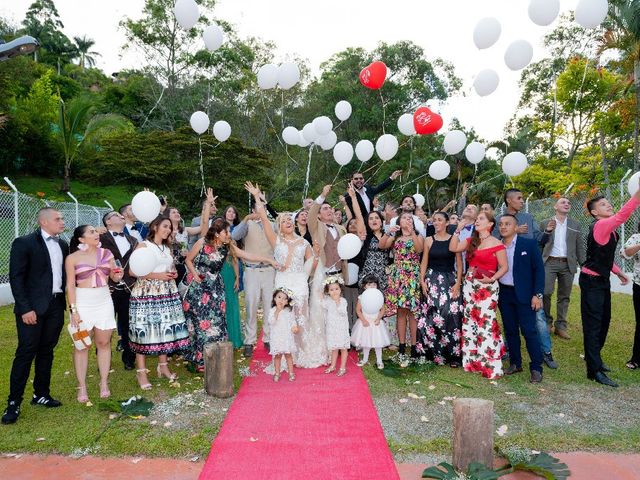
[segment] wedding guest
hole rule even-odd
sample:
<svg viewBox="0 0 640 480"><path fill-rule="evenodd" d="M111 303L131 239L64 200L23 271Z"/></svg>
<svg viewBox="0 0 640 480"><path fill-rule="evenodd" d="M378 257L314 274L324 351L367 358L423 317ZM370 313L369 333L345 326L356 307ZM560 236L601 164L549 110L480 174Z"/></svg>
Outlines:
<svg viewBox="0 0 640 480"><path fill-rule="evenodd" d="M335 208L334 211L334 223L341 225L343 224L343 214L341 209L339 208Z"/></svg>
<svg viewBox="0 0 640 480"><path fill-rule="evenodd" d="M186 274L185 258L188 252L189 237L202 235L201 226L185 227L184 223L179 211L176 207L167 207L165 210L166 216L172 221L173 233L171 240L172 253L176 268L177 273L176 284L178 285L183 281Z"/></svg>
<svg viewBox="0 0 640 480"><path fill-rule="evenodd" d="M361 211L364 216L374 209L372 202L375 196L389 187L393 182L397 178L402 174L402 170L396 170L384 181L380 184L376 186L365 185L364 176L361 172L354 172L350 180L357 194L356 198ZM348 192L343 195L346 205L352 219L355 215L353 207L353 200Z"/></svg>
<svg viewBox="0 0 640 480"><path fill-rule="evenodd" d="M542 231L538 228L538 224L530 213L523 211L525 204L522 192L514 187L506 191L504 195L504 200L507 207L505 212L516 217L518 222L518 226L516 234L523 238L533 239L537 241L542 245L548 241L548 237L543 235ZM493 234L496 238L500 238L498 226L500 220L500 216L496 216L496 225L494 229Z"/></svg>
<svg viewBox="0 0 640 480"><path fill-rule="evenodd" d="M137 379L141 389L148 390L153 388L147 377L146 356L158 355L157 375L173 381L178 377L168 369L167 355L189 348L189 337L182 308L182 304L175 281L177 276L171 253L170 237L173 229L171 220L161 216L150 222L147 240L138 245L137 249L146 248L154 255L156 267L151 273L143 277L138 277L131 292L130 303L130 318L129 337L131 349L136 355Z"/></svg>
<svg viewBox="0 0 640 480"><path fill-rule="evenodd" d="M118 211L124 218L125 224L124 228L124 232L129 235L136 239L137 242L142 242L143 240L141 234L138 230L137 224L137 220L132 210L131 204L125 204L120 207Z"/></svg>
<svg viewBox="0 0 640 480"><path fill-rule="evenodd" d="M123 278L116 282L109 278L109 285L111 292L111 297L117 322L117 329L121 339L119 343L122 353L122 361L126 370L133 370L135 366L135 355L132 351L128 340L129 324L129 307L131 291L136 279L130 275L128 265L130 257L138 243L132 236L124 232L125 222L124 217L117 212L113 211L104 215L103 223L108 231L100 235L100 242L102 246L110 251L123 270Z"/></svg>
<svg viewBox="0 0 640 480"><path fill-rule="evenodd" d="M415 199L411 195L407 195L402 198L400 207L402 212L398 215L402 215L403 213L407 213L412 216L415 229L419 235L423 238L427 236L426 227L425 223L421 220L415 214L416 207L415 203ZM396 216L390 220L390 227L395 227L400 217Z"/></svg>
<svg viewBox="0 0 640 480"><path fill-rule="evenodd" d="M496 221L490 214L480 213L475 222L473 235L464 242L460 242L458 234L451 238L450 251L457 253L466 252L469 266L463 286L464 304L464 314L462 324L462 359L464 370L472 372L479 372L485 377L492 379L502 376L502 357L505 352L504 343L496 316L499 290L498 280L508 271L508 262L504 245L491 234Z"/></svg>
<svg viewBox="0 0 640 480"><path fill-rule="evenodd" d="M495 217L495 212L492 205L488 203L483 203L480 207L480 212L484 213L491 214L491 216Z"/></svg>
<svg viewBox="0 0 640 480"><path fill-rule="evenodd" d="M392 201L386 202L382 213L384 217L383 228L386 232L391 225L391 220L398 215L399 209L399 205Z"/></svg>
<svg viewBox="0 0 640 480"><path fill-rule="evenodd" d="M448 214L444 212L436 212L433 217L435 234L424 241L424 250L420 267L420 282L424 296L420 306L420 313L417 319L418 335L417 350L419 354L439 365L449 364L453 369L461 366L461 327L463 310L461 292L463 272L461 254L451 252L449 248L452 236L447 231Z"/></svg>
<svg viewBox="0 0 640 480"><path fill-rule="evenodd" d="M466 242L468 238L470 238L474 230L474 225L479 213L477 206L473 204L467 204L462 212L461 218L452 235L458 235L460 243ZM464 252L462 253L463 269L466 271L467 260L466 259L467 254Z"/></svg>
<svg viewBox="0 0 640 480"><path fill-rule="evenodd" d="M386 315L392 315L397 313L397 327L399 342L399 353L404 355L406 348L405 342L407 321L409 325L411 344L410 353L413 358L417 357L416 343L417 329L416 316L419 312L420 298L420 256L423 250L423 238L419 236L411 212L403 212L399 218L399 225L392 226L380 241L379 248L384 249L392 249L394 259L389 277L385 294Z"/></svg>
<svg viewBox="0 0 640 480"><path fill-rule="evenodd" d="M510 364L504 375L511 375L522 372L522 365L520 335L520 330L525 338L527 351L531 359L530 368L530 383L538 383L542 382L542 350L536 326L536 312L542 308L542 301L544 285L544 266L539 248L535 240L523 238L516 234L518 223L516 217L510 214L505 214L500 217L499 229L506 251L508 263L508 270L499 280L500 285L499 306L507 340L509 352Z"/></svg>
<svg viewBox="0 0 640 480"><path fill-rule="evenodd" d="M271 337L270 354L273 358L274 368L274 374L273 378L274 382L278 382L281 375L281 364L282 356L284 356L287 366L287 370L290 382L295 380L293 356L297 351L295 336L298 332L299 328L292 306L293 300L293 293L289 290L283 287L276 287L273 294L272 307L267 316L267 320L271 326Z"/></svg>
<svg viewBox="0 0 640 480"><path fill-rule="evenodd" d="M622 253L624 258L629 259L633 259L634 264L633 277L633 301L636 323L631 359L626 363L626 367L631 370L637 370L640 366L640 233L636 233L631 236L625 244ZM640 232L640 223L637 228Z"/></svg>
<svg viewBox="0 0 640 480"><path fill-rule="evenodd" d="M207 227L208 229L216 218L217 210L216 202L217 196L213 197L213 203L206 195L205 191L205 196L201 202L201 211L203 211L207 203L209 207L209 219ZM199 234L189 236L188 250L190 250L199 238ZM201 223L202 215L193 218L191 223L191 227L200 227Z"/></svg>
<svg viewBox="0 0 640 480"><path fill-rule="evenodd" d="M343 293L348 305L349 330L351 330L358 319L356 309L359 293L359 287L358 283L360 270L363 268L364 256L365 251L361 248L357 255L347 261L348 275L348 279L344 286ZM357 235L363 243L366 239L366 229L360 211L360 207L355 198L356 193L354 188L350 186L347 194L352 198L352 202L353 207L356 212L356 218L352 218L347 224L347 233L351 233ZM351 276L350 271L357 271L358 274Z"/></svg>
<svg viewBox="0 0 640 480"><path fill-rule="evenodd" d="M314 199L310 198L305 198L303 201L303 206L302 208L303 210L308 212L314 202Z"/></svg>
<svg viewBox="0 0 640 480"><path fill-rule="evenodd" d="M304 238L311 245L313 245L313 240L309 231L308 226L308 211L304 210L300 210L294 217L295 229L295 233L300 236Z"/></svg>
<svg viewBox="0 0 640 480"><path fill-rule="evenodd" d="M237 258L232 255L228 255L221 272L225 288L225 293L226 309L225 314L229 339L233 344L234 348L239 348L243 346L244 342L240 317L240 306L238 294L243 290L243 277L242 264ZM229 205L224 211L224 218L230 226L231 235L240 222L239 214L235 206ZM243 245L238 244L241 249Z"/></svg>
<svg viewBox="0 0 640 480"><path fill-rule="evenodd" d="M614 262L619 236L616 229L625 222L640 204L640 188L629 201L616 214L608 200L600 195L587 201L587 210L594 219L587 237L586 259L582 266L579 279L581 294L581 311L583 330L585 358L588 378L604 385L615 387L619 386L605 374L610 371L601 358L601 351L605 344L611 318L611 296L610 273L617 275L623 286L629 282L628 278Z"/></svg>
<svg viewBox="0 0 640 480"><path fill-rule="evenodd" d="M357 348L362 348L362 357L357 365L361 367L368 364L370 350L373 348L376 356L376 364L378 369L382 370L384 366L382 355L382 348L387 347L390 343L390 339L387 327L384 320L384 304L377 313L369 314L362 310L361 295L357 299L357 311L358 319L352 330L351 343ZM369 274L364 280L364 284L363 291L369 289L379 289L379 284L377 278Z"/></svg>
<svg viewBox="0 0 640 480"><path fill-rule="evenodd" d="M64 322L65 299L64 290L66 281L63 265L68 252L68 244L58 236L64 231L64 221L60 211L47 207L39 210L37 214L38 228L34 233L16 238L12 244L10 254L9 281L15 302L14 309L16 320L18 343L10 374L8 405L2 417L2 424L15 423L18 418L25 388L30 375L31 365L35 362L35 369L33 382L34 393L30 404L49 408L61 406L61 402L51 397L50 392L51 371L55 350Z"/></svg>
<svg viewBox="0 0 640 480"><path fill-rule="evenodd" d="M559 197L554 206L555 216L541 222L540 227L547 239L542 252L545 266L545 289L543 302L546 324L553 325L553 318L551 314L551 299L557 280L557 317L555 323L555 334L562 339L569 340L568 327L568 311L573 282L577 269L585 260L585 245L579 223L568 217L571 207L571 201L564 197Z"/></svg>
<svg viewBox="0 0 640 480"><path fill-rule="evenodd" d="M336 370L338 356L340 356L340 366L336 376L344 376L346 373L346 365L351 341L349 333L349 329L347 313L347 303L342 294L344 281L341 275L332 275L327 277L324 283L324 297L322 301L322 305L324 312L327 348L331 355L331 361L330 365L323 373L330 374Z"/></svg>
<svg viewBox="0 0 640 480"><path fill-rule="evenodd" d="M87 224L75 228L70 244L70 255L65 259L66 289L71 309L70 324L91 333L97 350L98 368L100 376L100 398L108 398L110 394L108 383L111 358L111 338L113 330L116 326L114 309L108 286L110 280L117 284L123 277L123 268L116 266L113 254L108 249L100 247L100 237L95 228ZM86 382L89 352L89 347L82 350L74 348L73 353L74 365L78 382L77 402L84 403L89 401Z"/></svg>

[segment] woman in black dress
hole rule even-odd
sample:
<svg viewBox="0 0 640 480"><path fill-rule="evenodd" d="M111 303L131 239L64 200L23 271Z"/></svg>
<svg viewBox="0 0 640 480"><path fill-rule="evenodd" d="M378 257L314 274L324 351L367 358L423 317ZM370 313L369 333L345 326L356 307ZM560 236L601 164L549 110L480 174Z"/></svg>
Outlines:
<svg viewBox="0 0 640 480"><path fill-rule="evenodd" d="M420 271L421 286L424 296L417 321L418 325L418 339L416 347L419 353L439 365L449 364L453 368L461 366L461 324L463 313L461 290L463 271L461 254L451 252L448 247L452 236L447 233L448 215L444 212L436 212L433 216L433 225L435 229L435 235L426 239Z"/></svg>

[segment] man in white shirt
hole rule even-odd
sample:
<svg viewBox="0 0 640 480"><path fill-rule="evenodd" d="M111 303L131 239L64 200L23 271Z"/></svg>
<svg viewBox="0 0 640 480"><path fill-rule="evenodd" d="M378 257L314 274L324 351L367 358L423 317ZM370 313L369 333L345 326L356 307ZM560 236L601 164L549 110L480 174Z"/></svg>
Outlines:
<svg viewBox="0 0 640 480"><path fill-rule="evenodd" d="M426 230L424 222L417 216L415 214L416 207L414 198L410 195L407 195L402 198L401 207L402 213L411 213L413 217L414 225L419 235L426 238ZM392 227L396 225L399 217L397 216L391 219L389 226Z"/></svg>

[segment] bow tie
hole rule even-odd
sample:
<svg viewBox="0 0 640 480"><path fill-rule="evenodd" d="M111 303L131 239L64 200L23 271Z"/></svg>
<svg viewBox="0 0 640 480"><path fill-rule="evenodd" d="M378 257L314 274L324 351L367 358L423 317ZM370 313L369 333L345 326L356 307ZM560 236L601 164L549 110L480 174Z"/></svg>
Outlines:
<svg viewBox="0 0 640 480"><path fill-rule="evenodd" d="M112 234L114 237L121 236L125 237L125 233L123 232L112 232Z"/></svg>
<svg viewBox="0 0 640 480"><path fill-rule="evenodd" d="M52 241L59 242L60 240L61 239L57 236L49 236L47 239L47 241Z"/></svg>

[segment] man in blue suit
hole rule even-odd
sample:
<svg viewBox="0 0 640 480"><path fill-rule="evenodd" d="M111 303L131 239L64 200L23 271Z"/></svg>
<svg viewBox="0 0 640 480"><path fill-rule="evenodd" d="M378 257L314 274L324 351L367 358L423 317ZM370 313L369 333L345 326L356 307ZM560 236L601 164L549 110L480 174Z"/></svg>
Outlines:
<svg viewBox="0 0 640 480"><path fill-rule="evenodd" d="M544 263L536 240L524 238L517 235L518 221L514 215L504 213L499 222L499 231L506 248L509 267L509 271L500 280L499 306L507 339L510 358L510 366L505 371L505 375L511 375L522 371L521 345L519 331L523 334L531 361L530 365L531 383L538 383L542 381L542 365L543 359L541 345L536 326L536 313L542 306L542 301L544 290Z"/></svg>

